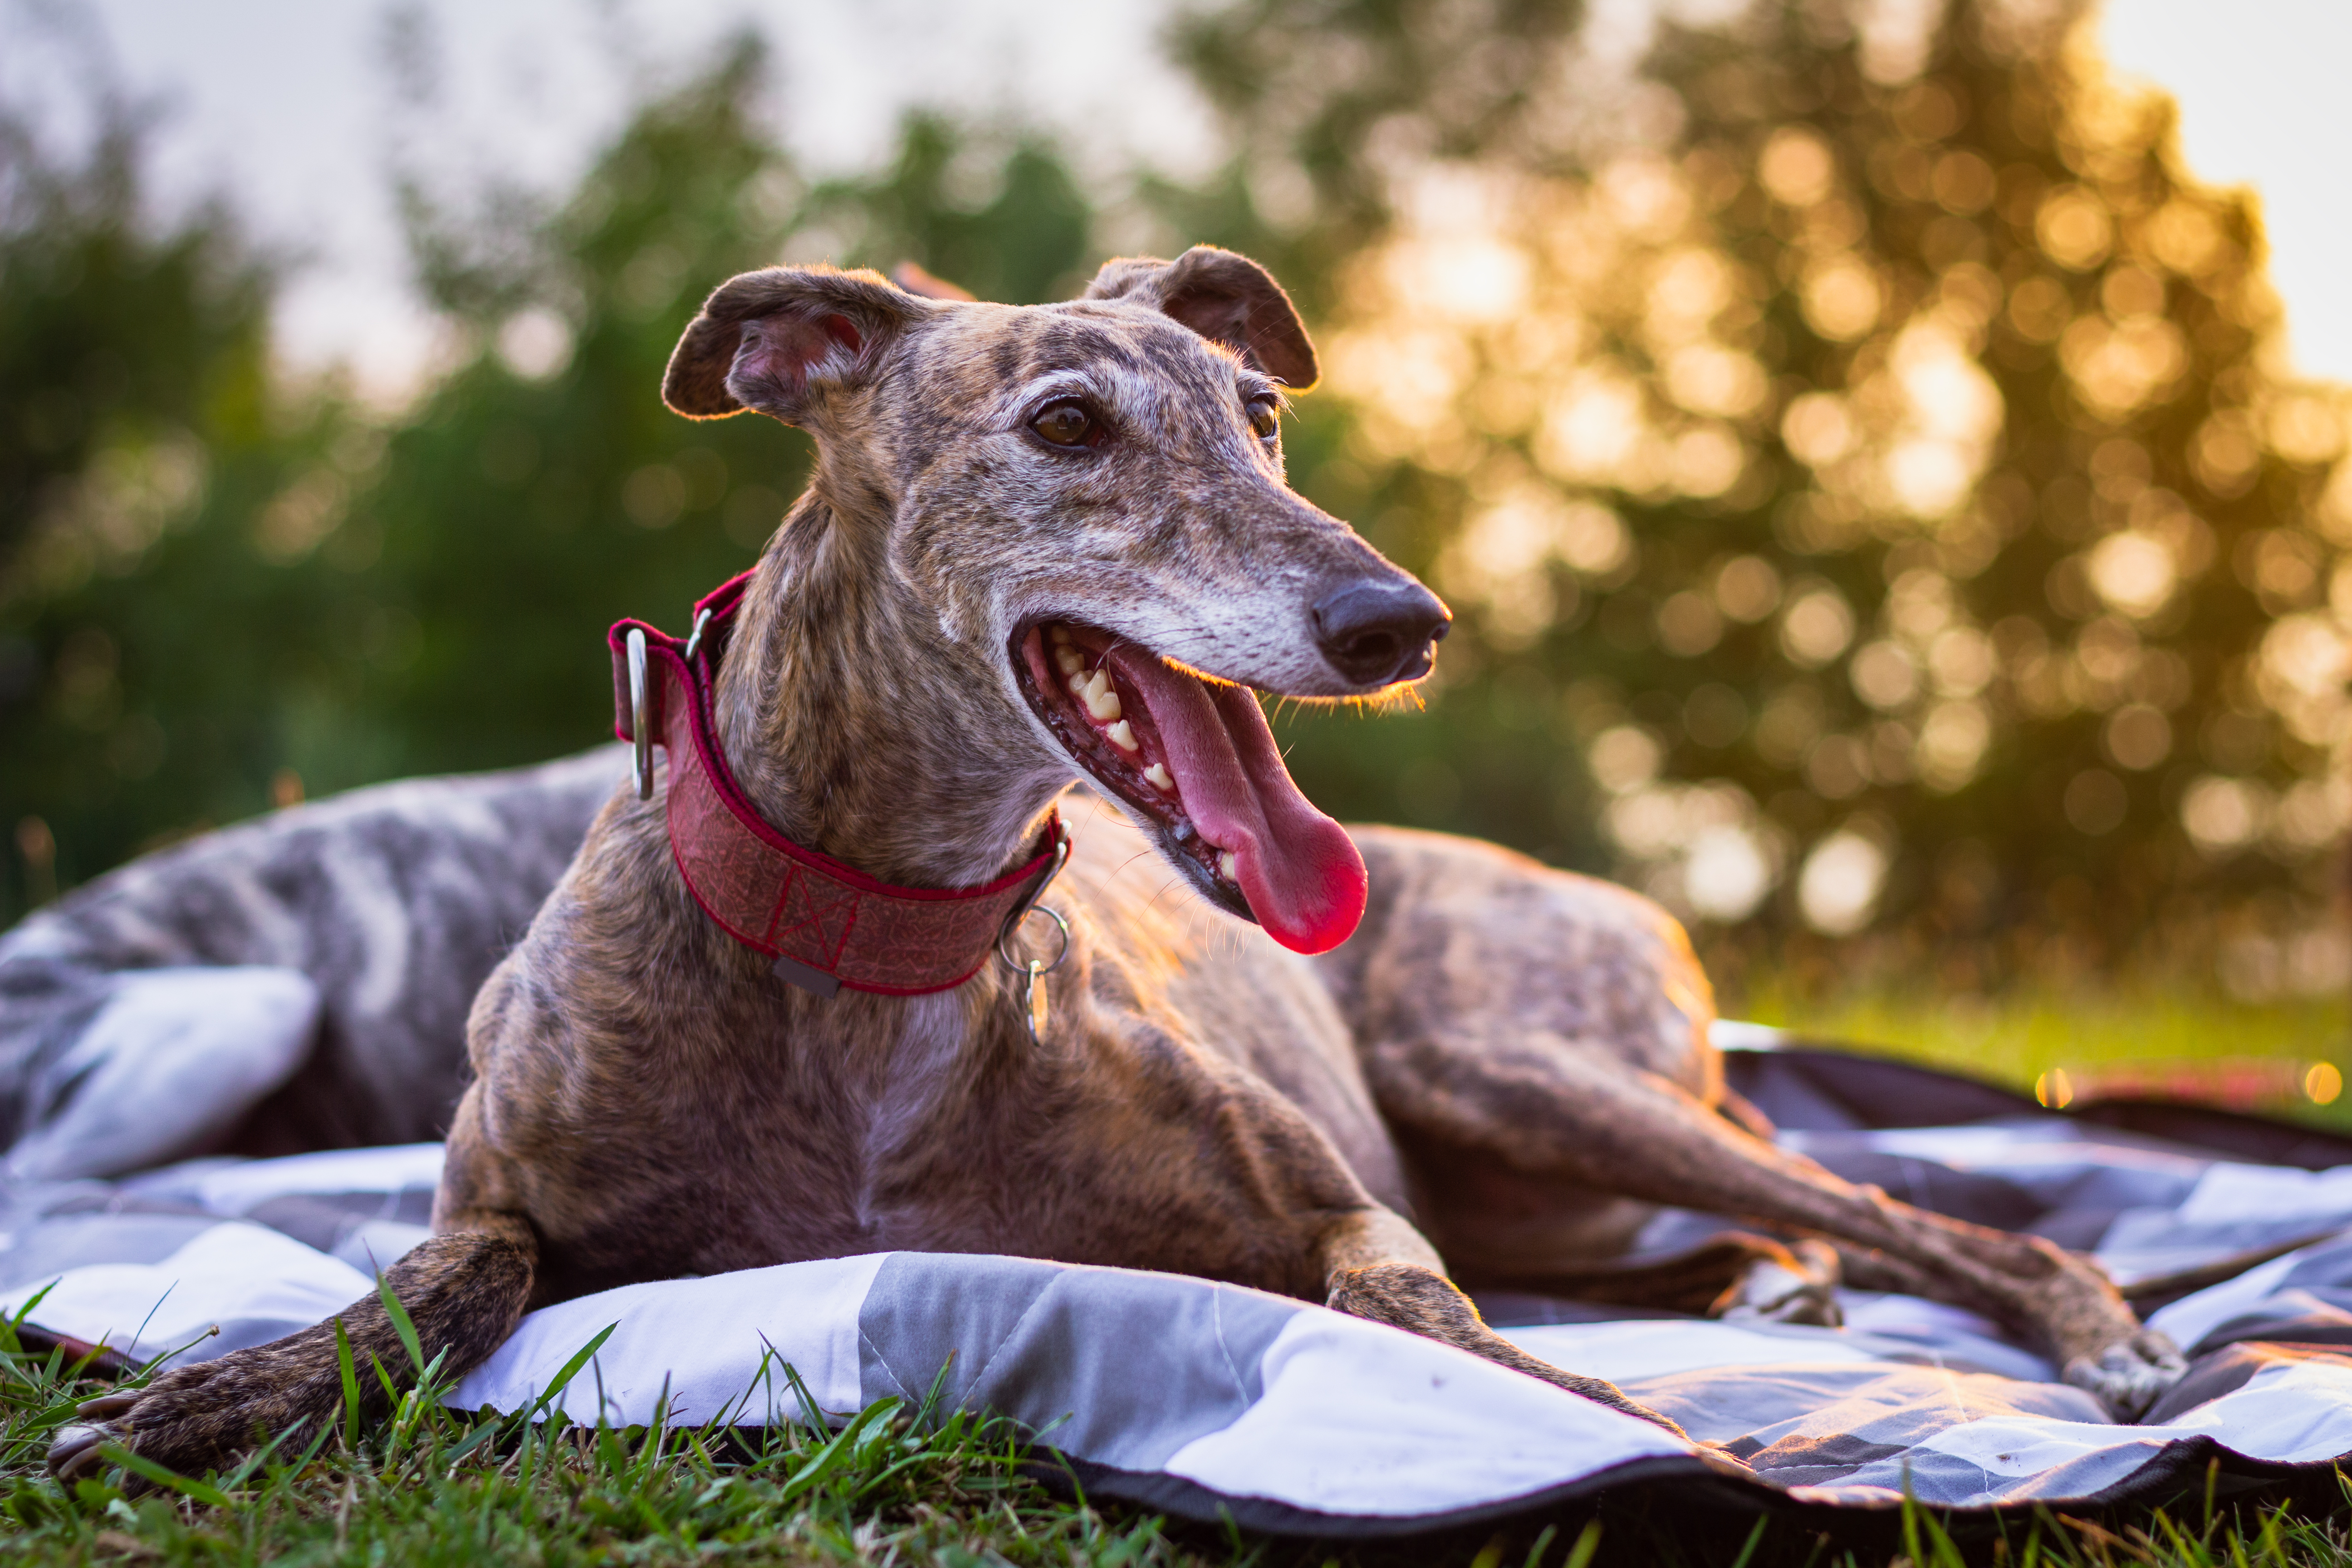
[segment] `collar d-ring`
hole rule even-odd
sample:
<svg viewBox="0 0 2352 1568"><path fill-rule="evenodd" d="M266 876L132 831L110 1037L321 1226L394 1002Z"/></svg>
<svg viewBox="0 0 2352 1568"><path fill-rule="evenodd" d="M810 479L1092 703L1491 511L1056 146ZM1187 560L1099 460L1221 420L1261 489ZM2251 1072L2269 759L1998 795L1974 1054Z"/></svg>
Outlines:
<svg viewBox="0 0 2352 1568"><path fill-rule="evenodd" d="M1050 863L1033 889L1009 910L1001 927L997 943L998 957L1008 963L1003 952L1004 945L1011 940L1029 913L1037 908L1039 901L1065 868L1071 850L1072 839L1066 831L1057 831ZM1067 928L1063 924L1065 954L1067 948ZM1025 966L1014 965L1016 969L1025 973ZM1059 922L1061 916L1054 913L1053 917Z"/></svg>
<svg viewBox="0 0 2352 1568"><path fill-rule="evenodd" d="M1049 973L1058 969L1067 958L1071 944L1070 928L1065 917L1055 909L1033 903L1028 909L1016 913L1001 934L994 952L998 962L1013 973L1025 976L1033 973L1032 964L1016 961L1007 951L1007 945L1016 933L1020 922L1031 914L1042 915L1051 920L1058 930L1061 940L1055 954L1050 963L1039 963L1033 973L1039 974Z"/></svg>

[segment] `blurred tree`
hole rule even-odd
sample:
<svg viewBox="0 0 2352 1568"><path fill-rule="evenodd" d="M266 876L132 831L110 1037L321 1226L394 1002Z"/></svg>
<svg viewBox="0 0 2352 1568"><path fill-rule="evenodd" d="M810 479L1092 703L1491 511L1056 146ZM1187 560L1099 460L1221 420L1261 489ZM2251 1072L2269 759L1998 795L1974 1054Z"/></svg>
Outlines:
<svg viewBox="0 0 2352 1568"><path fill-rule="evenodd" d="M1464 618L1422 712L1286 714L1296 771L1332 810L1473 832L1642 884L1690 915L1720 970L1755 956L1847 967L1869 952L1958 985L2145 959L2227 967L2243 990L2339 978L2344 947L2311 919L2352 796L2341 753L2352 499L2336 395L2283 383L2263 354L2275 324L2252 210L2180 173L2166 104L2117 91L2054 22L2025 30L1978 0L1912 35L1843 0L1767 2L1716 29L1668 30L1640 72L1572 7L1504 0L1246 0L1181 24L1176 44L1233 131L1237 157L1196 187L1145 176L1097 207L1048 143L916 115L878 174L810 184L762 130L761 52L748 42L644 110L562 202L402 185L420 281L448 321L456 367L388 421L269 373L265 321L273 275L215 211L160 235L142 223L127 130L83 168L52 169L12 139L0 252L6 420L0 431L0 819L43 818L68 882L163 834L373 777L539 759L607 732L601 630L622 613L677 622L692 596L750 561L805 472L804 440L761 419L690 425L660 407L660 367L701 294L732 271L777 258L922 264L996 300L1063 298L1087 276L1105 224L1163 248L1213 239L1272 262L1323 336L1330 391L1304 400L1288 441L1295 480L1450 595Z"/></svg>
<svg viewBox="0 0 2352 1568"><path fill-rule="evenodd" d="M1555 136L1576 114L1608 114L1623 73L1579 69L1585 6L1559 0L1479 0L1441 5L1420 0L1239 0L1180 15L1170 32L1171 50L1235 137L1241 153L1222 174L1195 190L1158 184L1148 192L1183 235L1238 247L1273 265L1313 317L1336 303L1339 270L1391 223L1398 188L1432 163L1534 151L1531 133ZM1553 148L1544 161L1565 165L1561 149Z"/></svg>
<svg viewBox="0 0 2352 1568"><path fill-rule="evenodd" d="M310 731L308 763L342 783L355 762L368 775L528 761L586 744L611 729L603 629L625 614L681 626L690 601L751 562L804 479L806 437L759 417L695 424L667 412L657 393L669 350L708 291L736 272L789 258L887 267L906 258L1007 299L1045 298L1068 286L1085 255L1088 211L1064 167L1034 142L967 161L961 135L934 118L909 120L895 163L876 177L807 187L764 131L759 110L764 56L747 37L709 72L643 109L563 207L545 219L509 201L459 216L416 193L409 199L426 285L470 348L464 363L388 434L380 476L312 548L348 552L372 601L376 651L365 690ZM953 175L967 162L1002 175L993 191L958 192ZM367 747L370 733L396 738L398 756L384 760Z"/></svg>
<svg viewBox="0 0 2352 1568"><path fill-rule="evenodd" d="M401 415L370 420L331 385L296 385L270 367L267 322L277 273L246 247L217 207L152 235L140 198L137 122L121 114L85 167L53 167L12 127L0 142L0 826L26 825L0 881L0 920L147 845L302 796L404 773L527 763L583 747L611 732L604 627L625 614L680 625L691 599L751 562L803 479L806 439L761 418L693 424L666 411L657 390L669 349L705 294L731 273L786 258L887 266L908 258L1003 299L1065 295L1087 275L1090 207L1045 143L911 118L894 162L877 176L808 186L766 133L760 112L764 58L747 39L696 78L645 105L569 196L554 205L494 185L467 198L406 176L399 190L421 289L446 319L457 363Z"/></svg>
<svg viewBox="0 0 2352 1568"><path fill-rule="evenodd" d="M2197 187L2179 165L2169 103L2107 82L2078 38L1969 3L1915 37L1869 32L1838 4L1763 5L1721 30L1670 31L1607 116L1556 101L1592 68L1588 39L1514 33L1510 8L1366 4L1318 7L1325 60L1228 79L1249 162L1286 156L1307 171L1310 212L1368 237L1332 280L1328 366L1343 411L1308 415L1297 477L1444 586L1467 620L1427 714L1399 728L1317 717L1293 722L1294 764L1327 801L1489 835L1634 879L1696 920L1719 969L1750 952L1854 961L1856 942L1957 986L2150 959L2209 972L2218 938L2241 989L2341 984L2344 949L2318 916L2347 810L2344 623L2326 605L2338 543L2352 543L2352 480L2325 488L2346 424L2335 394L2282 383L2262 352L2277 321L2248 200ZM1196 60L1284 59L1302 13L1258 5L1221 13L1189 35ZM1516 39L1510 73L1448 75L1489 36Z"/></svg>
<svg viewBox="0 0 2352 1568"><path fill-rule="evenodd" d="M1055 149L1033 137L976 132L920 110L906 120L896 161L879 175L831 182L813 191L807 208L810 223L793 245L794 259L825 259L884 269L909 258L987 300L1034 303L1071 298L1091 277L1094 209Z"/></svg>
<svg viewBox="0 0 2352 1568"><path fill-rule="evenodd" d="M457 365L386 430L371 479L288 549L337 561L347 574L368 664L357 684L301 731L303 776L338 784L388 773L493 766L573 751L610 732L610 690L603 629L625 614L678 623L691 599L749 563L796 486L805 456L799 439L765 422L689 423L667 412L657 395L664 364L683 324L718 279L773 258L804 193L756 114L762 59L747 43L706 74L642 108L562 205L545 215L513 200L467 205L409 185L406 203L422 284L461 345Z"/></svg>
<svg viewBox="0 0 2352 1568"><path fill-rule="evenodd" d="M0 889L0 919L57 886L99 871L161 832L247 815L268 802L278 747L273 713L324 627L283 574L255 571L247 532L299 458L322 458L341 429L333 395L302 405L278 399L268 373L267 317L275 275L218 205L160 228L144 209L138 176L144 121L109 96L90 150L79 163L47 153L26 124L0 117L0 826L11 834Z"/></svg>

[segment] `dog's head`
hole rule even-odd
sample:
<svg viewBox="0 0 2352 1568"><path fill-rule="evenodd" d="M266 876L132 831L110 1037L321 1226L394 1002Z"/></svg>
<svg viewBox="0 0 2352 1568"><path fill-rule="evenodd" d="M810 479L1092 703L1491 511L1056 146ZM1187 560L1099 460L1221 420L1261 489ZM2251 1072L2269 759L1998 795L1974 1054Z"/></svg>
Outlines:
<svg viewBox="0 0 2352 1568"><path fill-rule="evenodd" d="M1290 300L1255 261L1209 247L1174 259L1108 262L1079 301L1016 308L919 296L870 273L777 268L738 277L717 289L675 350L663 391L674 410L700 418L755 410L809 430L819 442L819 480L844 525L881 528L889 571L1061 780L1074 763L1153 831L1170 858L1208 899L1303 952L1328 950L1353 931L1365 902L1364 868L1346 833L1307 803L1289 778L1253 692L1324 700L1364 697L1426 675L1450 617L1434 595L1286 485L1280 420L1287 397L1317 381L1317 357Z"/></svg>

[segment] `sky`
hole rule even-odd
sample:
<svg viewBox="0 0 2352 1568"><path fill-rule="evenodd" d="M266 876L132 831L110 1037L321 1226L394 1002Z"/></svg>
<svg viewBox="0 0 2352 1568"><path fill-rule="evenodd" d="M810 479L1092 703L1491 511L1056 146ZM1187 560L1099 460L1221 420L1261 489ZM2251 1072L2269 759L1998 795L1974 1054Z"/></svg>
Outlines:
<svg viewBox="0 0 2352 1568"><path fill-rule="evenodd" d="M747 26L765 34L780 63L779 119L786 144L816 173L856 167L885 155L902 111L919 103L1018 113L1062 129L1079 167L1115 168L1139 151L1179 171L1214 144L1207 110L1154 46L1166 0L1130 0L1088 8L1084 26L1038 26L1035 6L1005 0L0 0L0 82L10 101L39 105L39 117L69 142L79 128L70 51L94 47L111 57L125 88L162 106L156 177L166 205L224 191L265 239L307 258L280 306L280 346L296 363L352 363L363 386L390 396L413 384L436 351L435 325L411 295L386 174L396 150L445 171L483 166L493 145L499 172L548 190L573 181L646 88L690 72ZM386 42L405 12L442 77L424 146L394 134L419 117L402 113ZM29 36L62 33L45 48L24 47Z"/></svg>
<svg viewBox="0 0 2352 1568"><path fill-rule="evenodd" d="M2343 63L2352 57L2352 5L2344 0L2109 0L2101 26L2102 47L2115 68L2168 89L2179 100L2183 153L2190 168L2208 184L2252 186L2261 195L2269 241L2271 279L2286 303L2289 353L2304 374L2352 383L2352 291L2344 281L2352 263L2352 210L2345 165L2352 151L2352 100L2343 84Z"/></svg>
<svg viewBox="0 0 2352 1568"><path fill-rule="evenodd" d="M363 386L393 398L430 368L437 343L433 324L410 294L384 176L396 149L438 168L467 168L494 144L504 170L551 190L574 178L644 87L690 67L746 25L763 30L781 58L780 120L787 144L818 171L853 167L883 154L900 112L916 102L1013 112L1063 129L1079 163L1108 171L1139 157L1180 173L1206 166L1216 153L1213 118L1154 45L1173 0L1123 0L1086 8L1084 26L1041 25L1038 7L1017 0L0 0L0 28L24 40L27 16L112 56L124 85L163 105L157 174L167 202L226 192L266 240L306 258L282 306L280 344L296 363L351 363ZM2114 64L2178 97L2188 163L2209 183L2252 185L2263 198L2293 363L2303 374L2352 383L2352 292L2341 280L2352 256L2352 204L2343 199L2352 105L2338 79L2352 48L2352 4L2345 0L2249 0L2217 26L2213 0L2107 0L2100 36ZM429 142L402 142L394 76L385 66L394 17L404 13L441 68ZM73 79L53 44L0 51L0 87L71 135L77 106L54 85ZM1630 4L1609 0L1595 13L1626 14Z"/></svg>

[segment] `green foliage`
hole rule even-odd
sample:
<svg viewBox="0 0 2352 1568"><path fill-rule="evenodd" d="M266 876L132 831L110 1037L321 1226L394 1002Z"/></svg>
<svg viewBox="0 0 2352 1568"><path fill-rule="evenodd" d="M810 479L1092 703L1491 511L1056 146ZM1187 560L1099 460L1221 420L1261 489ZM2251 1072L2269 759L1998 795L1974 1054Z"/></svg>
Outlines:
<svg viewBox="0 0 2352 1568"><path fill-rule="evenodd" d="M1297 233L1349 237L1325 286L1332 401L1310 407L1293 465L1301 486L1440 585L1464 616L1423 716L1367 726L1345 714L1294 721L1295 765L1317 797L1368 814L1476 832L1642 885L1695 921L1712 964L1733 976L1754 957L1827 979L1864 960L1963 990L2150 963L2262 993L2290 984L2285 945L2320 923L2343 816L2344 637L2326 603L2352 488L2323 493L2345 439L2341 397L2278 381L2258 352L2277 323L2246 198L2200 188L2179 167L2168 104L2120 93L2059 29L2005 32L1990 7L1957 5L1920 61L1876 59L1842 6L1768 4L1723 31L1668 32L1635 88L1584 114L1558 84L1577 79L1581 44L1498 3L1458 7L1235 5L1193 26L1191 58L1222 78L1251 163L1322 171ZM2341 984L2340 942L2302 981Z"/></svg>
<svg viewBox="0 0 2352 1568"><path fill-rule="evenodd" d="M56 858L8 857L53 886L97 872L163 827L247 815L267 800L268 694L281 684L278 662L298 652L314 624L244 549L228 548L302 456L321 447L329 422L278 406L268 370L266 324L274 278L219 208L202 209L162 235L141 226L137 124L118 107L85 163L53 167L22 125L0 121L0 798L9 827L28 811L45 816L59 846ZM26 884L0 879L0 910L21 906Z"/></svg>
<svg viewBox="0 0 2352 1568"><path fill-rule="evenodd" d="M2335 394L2281 384L2259 353L2274 322L2252 209L2180 173L2164 106L2119 95L2055 32L2011 35L1964 3L1916 62L1876 58L1839 5L1767 5L1725 31L1670 31L1630 86L1593 70L1572 5L1243 0L1180 20L1171 40L1223 116L1237 155L1194 187L1145 175L1088 191L1049 142L917 114L878 173L812 184L761 129L761 52L748 41L640 113L560 204L402 186L420 283L449 323L452 368L389 418L270 371L264 320L274 276L216 210L161 234L143 219L128 121L85 168L47 168L22 136L8 142L0 266L0 826L21 826L0 917L163 838L290 798L401 773L531 762L607 733L603 627L625 614L677 624L692 597L746 564L806 474L805 439L763 420L680 421L656 396L666 353L702 293L734 270L782 258L885 267L909 258L990 299L1043 300L1075 291L1113 236L1230 244L1271 261L1308 310L1329 372L1287 437L1295 482L1446 594L1462 616L1433 687L1400 712L1286 711L1282 730L1302 784L1335 814L1466 831L1643 886L1684 912L1727 982L1756 965L1799 987L1872 967L1966 990L2148 964L2256 995L2336 983L2345 953L2316 926L2352 781L2340 773L2346 641L2328 603L2352 479L2324 489L2345 432Z"/></svg>
<svg viewBox="0 0 2352 1568"><path fill-rule="evenodd" d="M15 534L0 540L0 822L19 829L0 919L143 847L285 801L402 774L523 763L579 749L611 732L604 627L629 614L679 625L691 600L751 563L805 476L806 438L756 416L695 425L667 411L656 390L671 345L708 289L736 271L810 251L851 266L913 259L1009 300L1055 298L1083 280L1089 210L1066 171L1041 145L1014 141L1002 159L932 118L909 121L901 155L876 179L807 186L759 126L762 57L747 42L672 95L646 105L566 203L550 213L506 197L466 208L404 187L421 285L447 315L457 363L404 414L373 419L331 385L291 387L268 377L266 314L272 278L215 210L160 238L142 228L135 128L126 121L88 169L49 169L23 137L5 143L12 214L0 234L1 423ZM979 197L958 184L975 168L1003 176Z"/></svg>
<svg viewBox="0 0 2352 1568"><path fill-rule="evenodd" d="M801 237L794 248L804 251L820 240L826 259L887 270L909 258L982 299L1010 303L1039 303L1072 298L1091 278L1093 207L1053 148L1035 140L978 136L929 113L918 112L905 123L897 159L877 177L828 183L813 192L807 209L816 230Z"/></svg>
<svg viewBox="0 0 2352 1568"><path fill-rule="evenodd" d="M1240 248L1272 265L1316 320L1327 320L1339 300L1341 269L1387 229L1395 214L1398 175L1430 161L1450 162L1522 145L1528 124L1558 114L1568 81L1556 68L1576 39L1587 7L1551 0L1481 0L1445 6L1406 0L1242 0L1180 15L1170 36L1172 52L1235 135L1240 155L1200 192L1155 189L1156 202L1185 235Z"/></svg>
<svg viewBox="0 0 2352 1568"><path fill-rule="evenodd" d="M692 599L748 564L802 479L805 442L763 420L695 425L668 413L657 396L664 364L681 328L713 282L769 259L783 237L796 197L787 167L754 121L757 56L747 48L672 97L647 106L591 170L570 203L519 237L465 234L439 214L419 214L427 273L468 348L461 363L390 428L346 500L286 549L340 564L376 634L344 669L337 701L304 731L292 765L320 788L401 773L494 766L573 751L609 732L611 692L604 628L628 614L676 623Z"/></svg>

